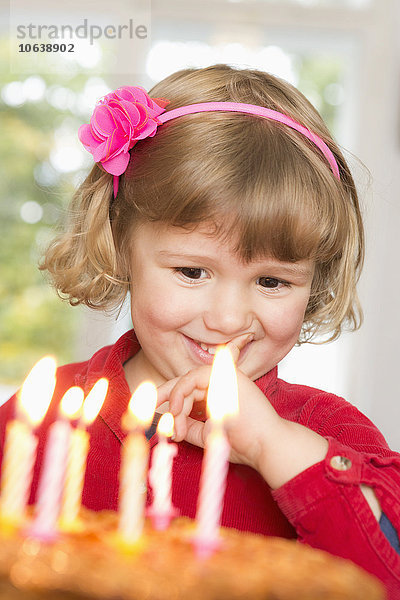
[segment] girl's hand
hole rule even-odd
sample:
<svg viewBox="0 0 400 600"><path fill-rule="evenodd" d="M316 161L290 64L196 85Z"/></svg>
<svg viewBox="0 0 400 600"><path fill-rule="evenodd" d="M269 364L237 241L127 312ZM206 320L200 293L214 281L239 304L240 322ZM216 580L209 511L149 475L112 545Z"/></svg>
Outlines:
<svg viewBox="0 0 400 600"><path fill-rule="evenodd" d="M232 449L230 461L251 466L258 470L268 432L282 421L265 396L252 380L238 370L239 414L226 423L226 429ZM169 381L158 388L158 406L169 400L169 409L175 418L175 442L184 440L200 447L204 447L206 438L211 428L211 422L198 419L206 417L205 409L206 397L211 371L211 366L202 366L194 369L182 376ZM249 335L245 334L233 340L227 344L236 363L241 350L249 340Z"/></svg>

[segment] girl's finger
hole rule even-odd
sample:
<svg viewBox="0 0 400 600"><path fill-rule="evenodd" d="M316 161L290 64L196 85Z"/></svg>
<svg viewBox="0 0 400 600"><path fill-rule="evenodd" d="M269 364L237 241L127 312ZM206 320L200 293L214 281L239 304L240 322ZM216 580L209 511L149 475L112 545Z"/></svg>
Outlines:
<svg viewBox="0 0 400 600"><path fill-rule="evenodd" d="M187 430L185 435L184 440L191 444L192 444L201 448L205 448L207 436L208 436L212 428L211 420L204 422L188 418L187 421ZM229 461L233 463L240 464L247 464L246 461L233 450L231 450Z"/></svg>
<svg viewBox="0 0 400 600"><path fill-rule="evenodd" d="M192 370L180 378L178 380L170 392L169 397L169 410L173 415L177 415L182 411L185 400L187 398L196 390L200 391L202 398L208 387L211 370L210 366L205 366Z"/></svg>
<svg viewBox="0 0 400 600"><path fill-rule="evenodd" d="M187 421L187 432L184 439L189 443L204 449L205 441L205 424L204 422L188 418Z"/></svg>
<svg viewBox="0 0 400 600"><path fill-rule="evenodd" d="M185 397L181 410L178 414L174 415L174 423L175 437L176 441L182 441L185 437L187 433L188 422L195 419L188 418L192 411L194 403L204 400L204 391L196 389L189 396Z"/></svg>
<svg viewBox="0 0 400 600"><path fill-rule="evenodd" d="M233 359L236 364L239 358L240 352L244 347L248 343L254 339L254 333L245 333L232 340L225 345L230 350Z"/></svg>
<svg viewBox="0 0 400 600"><path fill-rule="evenodd" d="M202 448L206 447L205 446L206 440L212 428L211 420L204 422L188 418L188 424L187 433L185 437L185 441Z"/></svg>
<svg viewBox="0 0 400 600"><path fill-rule="evenodd" d="M156 409L165 402L169 400L170 393L171 391L179 380L179 376L175 378L170 380L160 385L157 389L157 400Z"/></svg>
<svg viewBox="0 0 400 600"><path fill-rule="evenodd" d="M210 365L193 369L183 376L172 379L161 385L158 389L157 407L167 401L170 401L170 411L177 415L182 409L185 396L189 395L195 387L206 390L208 387L211 370ZM238 360L240 352L246 344L250 342L254 337L254 333L245 333L230 341L227 345L231 352L235 362Z"/></svg>

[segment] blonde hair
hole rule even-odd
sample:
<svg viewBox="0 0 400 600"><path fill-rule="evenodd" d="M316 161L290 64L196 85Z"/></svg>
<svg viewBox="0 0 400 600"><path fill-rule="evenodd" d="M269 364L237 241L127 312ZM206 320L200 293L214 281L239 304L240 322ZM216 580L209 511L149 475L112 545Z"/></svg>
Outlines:
<svg viewBox="0 0 400 600"><path fill-rule="evenodd" d="M364 255L364 234L356 188L347 163L318 113L300 92L286 82L264 72L218 64L202 69L185 69L171 75L153 87L148 95L171 100L166 110L193 103L213 101L232 101L259 105L285 113L320 136L333 152L340 171L340 182L336 179L321 152L305 137L287 126L261 118L240 113L209 112L182 116L159 127L155 137L140 141L132 150L130 164L120 181L117 199L112 198L112 177L96 164L74 196L66 228L49 247L40 268L49 270L56 290L73 304L82 303L99 310L121 305L129 288L129 256L134 227L143 222L158 222L178 227L193 228L204 222L214 224L216 234L227 240L238 240L234 249L244 262L266 255L289 262L312 258L317 264L299 343L309 341L317 334L329 334L328 341L338 337L343 327L356 330L363 320L356 289Z"/></svg>

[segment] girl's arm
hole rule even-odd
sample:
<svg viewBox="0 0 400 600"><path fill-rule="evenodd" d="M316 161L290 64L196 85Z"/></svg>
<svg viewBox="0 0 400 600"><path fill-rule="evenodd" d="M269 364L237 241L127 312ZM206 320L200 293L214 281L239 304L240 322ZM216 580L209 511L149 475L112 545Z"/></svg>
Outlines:
<svg viewBox="0 0 400 600"><path fill-rule="evenodd" d="M345 401L330 394L316 393L304 405L295 423L282 418L255 383L238 371L239 399L239 417L228 425L228 435L232 448L231 461L249 465L258 470L272 489L272 495L283 513L296 530L299 540L351 560L379 578L385 583L390 600L400 599L400 557L384 535L377 520L382 510L399 533L400 529L400 456L390 451L380 433L365 416ZM176 416L176 438L204 447L209 425L190 417L194 405L205 397L210 374L209 367L201 367L159 388L159 402L170 399L170 409Z"/></svg>
<svg viewBox="0 0 400 600"><path fill-rule="evenodd" d="M279 427L274 428L268 437L268 442L260 457L260 461L257 469L263 476L272 489L277 489L314 464L325 459L328 449L328 440L303 425L286 420L280 419ZM360 488L377 521L381 518L382 510L374 489L361 483ZM337 460L337 467L345 471L347 467L346 462Z"/></svg>
<svg viewBox="0 0 400 600"><path fill-rule="evenodd" d="M258 470L273 490L280 487L315 463L325 459L328 448L328 440L314 431L298 423L282 419L265 399L264 395L259 388L239 371L238 375L241 386L241 395L247 398L246 406L241 407L242 414L237 426L230 427L230 435L233 448L231 461L249 465ZM209 381L210 367L203 367L192 371L185 376L170 381L159 389L159 403L170 397L170 408L175 414L176 441L185 440L203 448L209 427L199 420L193 419L189 416L195 403L203 403ZM361 485L361 490L377 521L381 518L381 507L373 489L365 485ZM259 401L252 404L250 400L252 395L259 395ZM253 423L259 422L258 434ZM246 413L246 420L242 417ZM238 353L240 349L236 347ZM236 354L235 349L232 354Z"/></svg>

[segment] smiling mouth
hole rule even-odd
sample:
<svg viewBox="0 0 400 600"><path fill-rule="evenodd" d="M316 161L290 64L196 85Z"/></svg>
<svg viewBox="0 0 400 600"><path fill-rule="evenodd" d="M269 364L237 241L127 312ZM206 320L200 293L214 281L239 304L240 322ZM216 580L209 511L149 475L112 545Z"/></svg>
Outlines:
<svg viewBox="0 0 400 600"><path fill-rule="evenodd" d="M222 346L226 346L231 340L226 340L228 341L221 342L214 344L212 344L200 341L193 338L188 338L206 352L211 355L215 355L217 348Z"/></svg>
<svg viewBox="0 0 400 600"><path fill-rule="evenodd" d="M186 339L190 344L192 351L194 350L197 356L201 361L205 361L207 364L211 364L217 349L222 346L226 346L231 340L226 340L226 341L213 344L199 340L183 334ZM248 342L240 351L240 359L243 359L244 354L246 354L249 346L252 344Z"/></svg>
<svg viewBox="0 0 400 600"><path fill-rule="evenodd" d="M197 340L192 340L197 344L205 351L212 355L215 355L217 348L217 347L222 344L214 345L210 345L203 342L201 342Z"/></svg>
<svg viewBox="0 0 400 600"><path fill-rule="evenodd" d="M227 344L230 341L221 342L214 344L208 343L191 337L184 334L183 334L186 339L194 344L200 348L205 352L206 352L211 355L215 355L217 348Z"/></svg>

